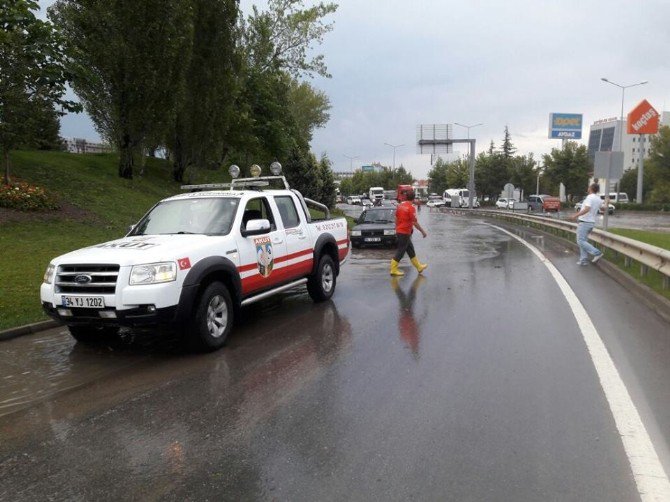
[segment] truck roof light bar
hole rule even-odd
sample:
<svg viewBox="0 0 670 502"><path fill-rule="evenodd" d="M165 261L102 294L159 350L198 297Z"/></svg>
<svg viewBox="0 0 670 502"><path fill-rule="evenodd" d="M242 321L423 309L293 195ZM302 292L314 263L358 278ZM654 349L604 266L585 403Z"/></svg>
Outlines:
<svg viewBox="0 0 670 502"><path fill-rule="evenodd" d="M205 184L183 185L179 186L183 190L198 191L206 190L227 189L231 187L231 183L214 183L210 184Z"/></svg>

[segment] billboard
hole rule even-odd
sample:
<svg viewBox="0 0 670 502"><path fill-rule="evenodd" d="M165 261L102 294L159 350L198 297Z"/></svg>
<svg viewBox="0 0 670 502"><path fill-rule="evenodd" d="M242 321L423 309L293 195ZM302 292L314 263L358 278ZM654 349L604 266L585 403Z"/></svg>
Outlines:
<svg viewBox="0 0 670 502"><path fill-rule="evenodd" d="M654 134L658 133L659 125L659 114L649 102L645 99L640 102L633 110L628 113L627 118L627 134Z"/></svg>
<svg viewBox="0 0 670 502"><path fill-rule="evenodd" d="M581 139L582 135L582 114L566 113L551 113L549 117L549 139Z"/></svg>

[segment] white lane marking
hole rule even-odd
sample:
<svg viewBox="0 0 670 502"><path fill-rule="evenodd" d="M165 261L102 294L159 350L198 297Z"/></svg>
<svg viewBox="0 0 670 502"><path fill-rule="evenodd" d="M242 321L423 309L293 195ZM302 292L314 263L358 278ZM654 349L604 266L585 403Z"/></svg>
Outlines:
<svg viewBox="0 0 670 502"><path fill-rule="evenodd" d="M571 308L580 329L593 362L625 449L641 500L646 501L670 501L670 482L659 459L652 442L625 385L591 319L574 292L557 268L545 257L541 251L518 236L498 226L486 224L515 238L531 250L549 270Z"/></svg>

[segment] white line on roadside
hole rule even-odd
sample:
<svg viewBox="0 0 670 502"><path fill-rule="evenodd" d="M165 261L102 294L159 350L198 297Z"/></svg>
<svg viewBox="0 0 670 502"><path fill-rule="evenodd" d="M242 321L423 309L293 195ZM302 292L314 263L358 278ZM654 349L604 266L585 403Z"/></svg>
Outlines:
<svg viewBox="0 0 670 502"><path fill-rule="evenodd" d="M593 362L625 449L641 500L646 501L670 501L670 483L650 438L624 383L619 374L604 344L586 310L560 272L544 255L541 251L518 236L498 226L486 224L515 238L531 250L548 269L561 290L571 309L580 329Z"/></svg>

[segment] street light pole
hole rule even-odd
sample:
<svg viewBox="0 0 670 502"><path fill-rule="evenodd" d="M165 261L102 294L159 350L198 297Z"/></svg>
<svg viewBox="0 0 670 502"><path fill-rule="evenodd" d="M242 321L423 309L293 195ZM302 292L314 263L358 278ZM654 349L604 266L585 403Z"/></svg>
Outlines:
<svg viewBox="0 0 670 502"><path fill-rule="evenodd" d="M643 85L648 83L648 81L644 81L628 85L622 85L614 82L602 76L601 80L605 82L620 88L622 91L621 105L620 122L619 147L619 151L623 153L623 135L624 121L623 117L624 107L625 89L633 87ZM609 176L609 166L605 182L605 187L606 191L605 198L605 207L603 211L603 228L607 231L608 225L609 192L610 188L609 185L610 181ZM640 190L641 186L640 170L638 170L638 191Z"/></svg>
<svg viewBox="0 0 670 502"><path fill-rule="evenodd" d="M344 154L345 157L349 159L350 159L350 169L353 174L353 160L360 158L357 156L351 156Z"/></svg>
<svg viewBox="0 0 670 502"><path fill-rule="evenodd" d="M393 162L392 173L395 173L395 166L396 152L396 148L398 148L406 145L403 144L395 145L385 142L384 144L393 148Z"/></svg>
<svg viewBox="0 0 670 502"><path fill-rule="evenodd" d="M614 82L604 77L600 79L605 82L615 86L621 88L622 92L621 107L620 119L621 123L620 134L620 138L619 151L623 151L622 136L623 138L623 119L624 107L625 89L646 84L649 82L647 81L643 81L638 83L627 85L621 85Z"/></svg>
<svg viewBox="0 0 670 502"><path fill-rule="evenodd" d="M468 184L469 198L469 203L468 205L471 210L473 207L473 202L475 186L474 179L475 157L475 141L470 142L470 129L479 126L483 125L483 123L479 123L472 125L466 125L456 122L453 124L463 127L467 129L467 135L468 143L470 147L470 151L468 155L469 163L469 180Z"/></svg>

